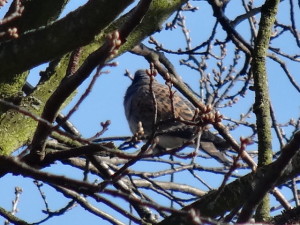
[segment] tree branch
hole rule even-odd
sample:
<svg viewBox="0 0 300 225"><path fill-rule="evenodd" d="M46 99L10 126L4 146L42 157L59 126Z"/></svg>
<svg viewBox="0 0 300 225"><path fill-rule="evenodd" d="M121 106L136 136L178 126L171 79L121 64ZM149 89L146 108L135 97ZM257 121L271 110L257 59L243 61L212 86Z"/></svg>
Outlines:
<svg viewBox="0 0 300 225"><path fill-rule="evenodd" d="M95 0L93 1L88 1L88 3L73 12L69 13L66 17L48 26L27 33L21 36L20 38L8 41L1 45L0 58L1 65L0 70L0 74L7 76L14 76L35 66L48 61L89 43L93 40L96 34L97 34L113 21L133 0L126 0L121 2L117 0Z"/></svg>
<svg viewBox="0 0 300 225"><path fill-rule="evenodd" d="M268 187L276 185L280 185L300 173L300 130L294 136L290 142L282 149L282 155L275 162L261 167L257 169L257 172L253 172L230 183L225 186L222 192L215 190L210 192L197 201L190 205L183 208L182 210L188 210L192 209L199 213L201 216L215 218L222 215L231 210L241 206L259 187ZM159 223L159 225L178 224L190 225L188 218L181 216L183 215L174 213L169 217ZM264 183L272 182L270 186L269 186ZM276 176L280 174L280 177Z"/></svg>
<svg viewBox="0 0 300 225"><path fill-rule="evenodd" d="M271 35L271 31L274 23L277 11L277 7L279 3L279 0L267 0L261 9L261 17L259 30L256 38L255 43L253 54L252 66L252 70L254 82L255 96L254 112L256 115L256 124L259 129L257 129L258 139L258 166L267 165L272 161L272 147L271 126L270 101L268 85L268 81L266 69L266 63L265 58L266 58L270 40ZM269 209L269 199L267 195L263 200L255 198L257 199L256 205L262 200L261 204L258 207L256 218L257 221L264 221L268 219L270 210ZM256 207L253 205L253 201L251 206Z"/></svg>
<svg viewBox="0 0 300 225"><path fill-rule="evenodd" d="M55 119L59 109L65 101L76 89L91 73L97 66L99 71L104 67L106 62L111 58L115 56L120 45L124 43L130 33L140 22L146 13L152 0L142 0L136 8L131 18L124 25L119 28L119 31L115 32L110 38L109 37L102 47L90 54L85 61L75 73L68 77L60 84L52 95L47 102L45 106L42 114L42 118L52 123ZM41 160L44 156L43 152L45 145L46 138L47 138L51 131L51 128L43 123L39 123L32 141L31 150L32 148L31 155L35 158L38 154ZM120 38L122 41L121 43Z"/></svg>

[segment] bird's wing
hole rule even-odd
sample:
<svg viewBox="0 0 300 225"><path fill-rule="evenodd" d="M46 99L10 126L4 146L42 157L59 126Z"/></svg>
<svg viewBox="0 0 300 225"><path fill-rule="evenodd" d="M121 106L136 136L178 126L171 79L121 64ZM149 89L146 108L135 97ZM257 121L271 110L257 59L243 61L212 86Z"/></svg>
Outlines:
<svg viewBox="0 0 300 225"><path fill-rule="evenodd" d="M220 162L221 162L227 165L231 165L232 163L232 161L227 158L223 153L218 150L213 142L211 142L201 141L200 143L201 149L209 155L211 156Z"/></svg>

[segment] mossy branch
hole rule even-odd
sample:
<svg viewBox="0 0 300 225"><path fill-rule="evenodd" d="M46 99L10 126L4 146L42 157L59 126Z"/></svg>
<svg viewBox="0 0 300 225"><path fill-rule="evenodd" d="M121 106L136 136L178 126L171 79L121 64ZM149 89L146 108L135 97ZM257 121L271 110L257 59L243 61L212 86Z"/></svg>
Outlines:
<svg viewBox="0 0 300 225"><path fill-rule="evenodd" d="M253 54L252 65L252 70L254 82L255 94L255 101L254 112L256 115L256 122L258 129L258 166L266 165L272 162L272 147L270 106L270 99L269 94L268 81L266 69L266 57L268 49L273 26L277 12L277 8L280 0L267 0L261 9L261 16L260 25L257 37L255 43ZM269 199L267 195L262 201L258 208L256 215L256 221L264 221L268 220L270 211L269 204Z"/></svg>
<svg viewBox="0 0 300 225"><path fill-rule="evenodd" d="M0 116L0 136L5 138L0 139L0 153L7 155L30 140L36 127L37 122L13 110L10 110ZM187 0L154 0L151 5L149 10L143 20L133 32L129 36L126 42L119 51L119 55L129 50L148 36L161 29L163 23L172 13L180 8ZM34 114L40 115L44 106L46 101L57 87L65 75L67 66L69 62L69 55L65 55L59 62L52 73L48 76L51 77L46 81L40 84L32 94L21 101L20 105ZM98 48L103 44L104 36L111 31L118 29L130 16L132 12L129 12L115 21L111 21L110 25L106 28L99 32L97 36L93 37L91 43L83 47L80 61L80 65L87 56ZM30 61L27 61L27 57L22 59L25 66L22 70L32 66L30 66ZM59 45L49 46L52 48L57 48L64 44L57 44ZM59 57L62 51L58 51L59 53L52 57ZM45 48L39 53L41 54L45 53ZM68 36L68 38L74 39L74 36ZM7 71L11 74L11 69ZM1 60L1 64L5 64ZM44 44L47 45L45 40ZM43 62L39 61L38 64Z"/></svg>

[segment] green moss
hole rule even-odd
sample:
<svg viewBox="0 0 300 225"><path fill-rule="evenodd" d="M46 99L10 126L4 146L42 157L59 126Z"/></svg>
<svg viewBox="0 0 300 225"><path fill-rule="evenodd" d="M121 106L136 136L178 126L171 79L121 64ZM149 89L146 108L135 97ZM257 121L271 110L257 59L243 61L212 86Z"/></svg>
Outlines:
<svg viewBox="0 0 300 225"><path fill-rule="evenodd" d="M0 154L10 155L16 149L30 141L37 125L38 122L29 117L10 109L0 116ZM144 39L161 28L161 24L175 11L180 8L180 6L186 2L186 0L154 0L147 14L139 26L131 33L126 42L119 51L119 55L124 52L129 50ZM69 60L69 53L59 60L59 63L54 67L53 72L47 75L47 79L40 83L36 89L31 95L24 98L20 101L20 106L24 108L31 113L38 116L42 113L45 103L57 87L65 75ZM121 17L113 22L98 35L96 37L93 42L81 48L83 49L81 56L80 65L88 55L100 47L103 43L106 34L115 30L128 20L127 19L130 13ZM3 89L8 91L12 90L12 93L17 93L23 85L26 77L25 75L12 79L11 84L17 85L13 88L6 86L10 82L4 82ZM51 46L46 47L51 49Z"/></svg>
<svg viewBox="0 0 300 225"><path fill-rule="evenodd" d="M31 139L35 129L37 125L37 121L21 113L19 113L12 109L11 109L3 113L0 117L0 148L1 154L9 155L13 151L25 144ZM23 98L20 103L20 107L26 110L32 114L38 116L42 113L45 103L54 91L61 81L65 74L66 68L68 64L68 56L66 56L61 59L60 63L56 66L55 71L49 78L49 79L38 85L36 89L32 94L28 96Z"/></svg>

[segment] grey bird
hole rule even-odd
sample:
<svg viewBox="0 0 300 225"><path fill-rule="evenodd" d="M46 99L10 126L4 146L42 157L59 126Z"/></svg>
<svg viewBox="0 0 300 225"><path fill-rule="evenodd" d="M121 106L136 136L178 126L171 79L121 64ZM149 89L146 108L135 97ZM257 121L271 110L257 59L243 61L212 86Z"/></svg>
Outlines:
<svg viewBox="0 0 300 225"><path fill-rule="evenodd" d="M161 151L180 147L187 143L194 143L199 131L198 127L194 125L188 125L175 119L179 117L186 121L192 121L195 114L195 107L181 95L176 92L172 95L173 107L170 97L170 91L168 87L157 82L157 80L153 78L152 85L152 93L150 89L150 78L145 70L138 70L135 74L132 83L127 90L124 99L124 105L126 117L128 121L131 132L136 134L138 127L138 123L141 121L145 136L150 136L154 131L159 138L156 148ZM207 130L204 130L201 135L200 144L200 148L208 154L224 164L230 164L231 162L221 151L230 149L230 145L225 140L218 136ZM156 114L156 123L154 126L154 118Z"/></svg>

